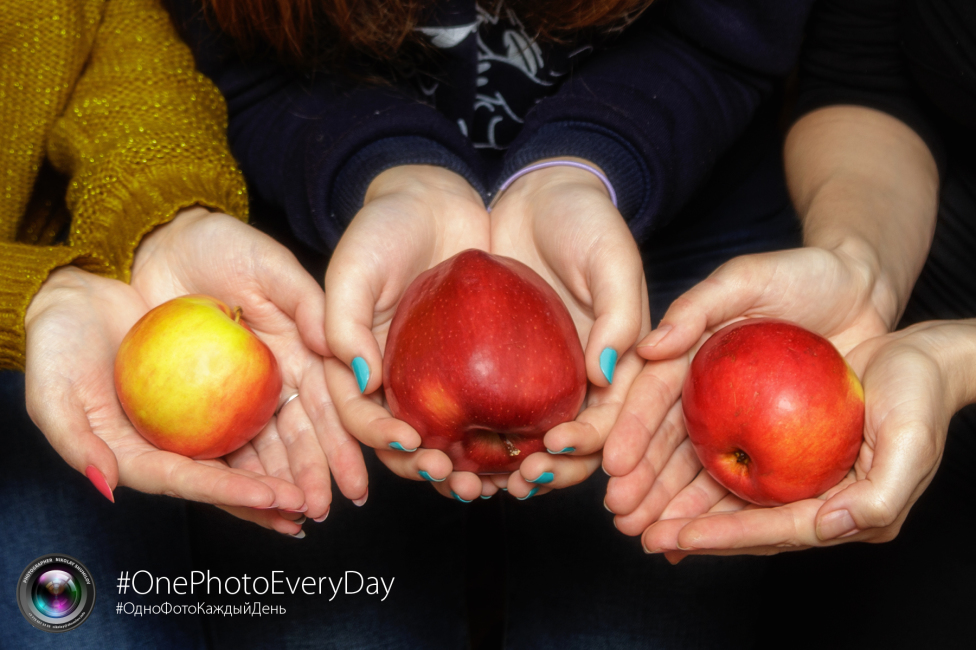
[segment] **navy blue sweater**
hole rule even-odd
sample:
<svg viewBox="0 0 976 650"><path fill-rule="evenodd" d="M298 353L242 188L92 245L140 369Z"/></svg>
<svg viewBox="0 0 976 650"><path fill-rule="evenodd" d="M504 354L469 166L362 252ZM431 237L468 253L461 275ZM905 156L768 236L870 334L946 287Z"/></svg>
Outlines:
<svg viewBox="0 0 976 650"><path fill-rule="evenodd" d="M297 237L322 253L332 249L359 208L368 185L383 170L403 164L439 164L464 176L487 199L510 174L533 161L554 156L577 156L603 167L617 191L620 209L638 242L670 219L708 174L717 159L738 137L779 78L793 66L811 0L660 0L619 35L583 43L541 46L532 43L515 17L502 7L498 14L486 13L472 0L445 0L422 29L439 53L432 69L396 85L379 86L356 83L337 74L295 72L269 60L243 60L201 20L197 0L173 0L172 12L195 52L199 68L213 80L228 100L230 144L254 191L266 202L284 210Z"/></svg>

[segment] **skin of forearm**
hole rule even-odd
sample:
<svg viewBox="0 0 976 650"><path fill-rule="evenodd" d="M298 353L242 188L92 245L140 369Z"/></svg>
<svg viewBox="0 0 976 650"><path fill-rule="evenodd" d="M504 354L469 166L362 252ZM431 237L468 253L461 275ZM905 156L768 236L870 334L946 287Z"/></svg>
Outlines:
<svg viewBox="0 0 976 650"><path fill-rule="evenodd" d="M939 179L936 163L924 141L907 125L886 113L858 106L831 106L808 113L795 123L787 136L784 153L787 181L791 196L803 224L805 244L842 252L858 263L874 284L872 300L893 327L904 308L931 245L938 205Z"/></svg>

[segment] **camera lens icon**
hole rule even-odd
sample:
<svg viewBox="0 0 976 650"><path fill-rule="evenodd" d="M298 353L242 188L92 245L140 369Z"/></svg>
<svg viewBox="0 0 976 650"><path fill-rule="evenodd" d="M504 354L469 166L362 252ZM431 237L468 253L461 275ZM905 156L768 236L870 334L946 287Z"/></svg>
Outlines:
<svg viewBox="0 0 976 650"><path fill-rule="evenodd" d="M94 581L86 567L73 558L60 554L53 554L36 559L24 570L17 588L18 603L25 618L36 628L50 632L65 632L82 624L91 613L95 599Z"/></svg>

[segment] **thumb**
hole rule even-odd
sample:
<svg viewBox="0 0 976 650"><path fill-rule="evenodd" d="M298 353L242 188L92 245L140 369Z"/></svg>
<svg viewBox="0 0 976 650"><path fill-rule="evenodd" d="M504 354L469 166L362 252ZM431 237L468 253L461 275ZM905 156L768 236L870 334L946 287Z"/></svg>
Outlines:
<svg viewBox="0 0 976 650"><path fill-rule="evenodd" d="M114 504L114 491L119 479L119 468L116 456L105 442L93 433L85 410L75 394L69 390L58 397L47 396L51 399L39 399L33 396L34 391L27 390L27 409L32 419L58 454L73 468L86 475L98 491Z"/></svg>
<svg viewBox="0 0 976 650"><path fill-rule="evenodd" d="M726 322L744 315L747 310L756 304L768 284L767 269L758 256L748 256L733 259L719 267L708 277L677 298L670 306L656 329L637 344L638 355L650 360L661 360L677 357L687 352L698 342L706 331Z"/></svg>
<svg viewBox="0 0 976 650"><path fill-rule="evenodd" d="M599 256L591 263L587 274L595 319L587 340L585 351L585 359L588 378L593 385L604 387L612 384L618 358L634 346L642 331L642 326L649 323L647 292L642 263L636 245L616 247L616 253Z"/></svg>
<svg viewBox="0 0 976 650"><path fill-rule="evenodd" d="M371 282L368 271L346 261L338 249L339 258L334 257L327 270L325 282L325 329L328 346L332 354L352 369L361 393L372 393L382 384L382 354L372 329L378 293L373 287L382 284L377 281Z"/></svg>
<svg viewBox="0 0 976 650"><path fill-rule="evenodd" d="M821 506L816 519L816 531L818 539L825 541L849 536L864 530L886 528L900 523L917 495L931 479L938 465L941 453L935 441L938 437L930 426L922 422L885 423L878 434L878 440L871 466L864 479L857 481L829 499Z"/></svg>

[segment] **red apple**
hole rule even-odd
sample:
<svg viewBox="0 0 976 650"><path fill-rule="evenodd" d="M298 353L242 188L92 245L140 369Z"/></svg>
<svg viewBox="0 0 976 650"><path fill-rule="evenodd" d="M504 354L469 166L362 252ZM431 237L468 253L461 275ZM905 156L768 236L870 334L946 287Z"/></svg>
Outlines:
<svg viewBox="0 0 976 650"><path fill-rule="evenodd" d="M682 402L688 434L704 467L717 481L739 497L759 505L779 505L819 495L838 483L854 464L861 444L864 415L864 393L857 376L829 341L794 324L774 319L745 319L721 329L705 342L694 358L683 389Z"/></svg>
<svg viewBox="0 0 976 650"><path fill-rule="evenodd" d="M137 431L157 447L197 459L217 458L236 450L256 435L274 414L282 387L282 380L274 354L241 320L241 309L232 310L221 301L202 295L190 295L173 299L152 309L133 326L122 341L115 361L115 385L122 407Z"/></svg>
<svg viewBox="0 0 976 650"><path fill-rule="evenodd" d="M572 318L554 290L532 269L513 259L468 249L420 275L405 292L390 327L384 358L384 387L392 413L418 430L424 447L445 450L458 471L497 473L514 471L529 454L545 450L542 438L553 426L576 418L586 392L584 356Z"/></svg>

